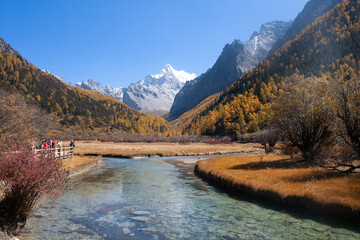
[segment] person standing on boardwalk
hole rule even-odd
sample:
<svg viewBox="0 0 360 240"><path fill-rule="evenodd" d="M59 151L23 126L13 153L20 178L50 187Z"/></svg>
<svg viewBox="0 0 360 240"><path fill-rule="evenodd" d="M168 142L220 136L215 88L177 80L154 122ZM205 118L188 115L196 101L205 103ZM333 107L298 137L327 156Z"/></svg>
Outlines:
<svg viewBox="0 0 360 240"><path fill-rule="evenodd" d="M73 139L72 139L70 143L70 147L75 147L75 143Z"/></svg>

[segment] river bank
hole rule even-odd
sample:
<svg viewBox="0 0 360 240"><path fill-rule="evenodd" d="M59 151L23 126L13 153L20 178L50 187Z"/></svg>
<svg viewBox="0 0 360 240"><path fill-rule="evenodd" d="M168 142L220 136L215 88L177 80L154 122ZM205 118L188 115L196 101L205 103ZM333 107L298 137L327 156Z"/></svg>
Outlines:
<svg viewBox="0 0 360 240"><path fill-rule="evenodd" d="M76 175L83 172L97 167L102 164L101 157L133 158L150 157L157 156L161 157L184 156L216 155L257 152L262 151L260 144L220 143L215 144L203 143L122 143L91 141L77 141L73 158L65 159L63 161L63 168L69 170L71 175ZM197 160L203 159L204 158L199 158L196 160L190 158L191 165L194 165Z"/></svg>
<svg viewBox="0 0 360 240"><path fill-rule="evenodd" d="M100 141L77 141L76 144L75 155L92 156L115 157L128 158L145 157L158 156L162 157L177 156L187 156L210 155L216 155L236 153L252 152L261 151L261 144L249 144L231 143L229 144L223 143L216 144L200 143L130 143L98 142Z"/></svg>
<svg viewBox="0 0 360 240"><path fill-rule="evenodd" d="M294 216L281 210L264 207L251 201L243 201L222 193L195 176L193 169L189 166L202 155L193 157L157 157L137 160L126 158L103 158L104 166L88 173L80 175L74 179L72 187L67 190L61 198L56 201L44 201L35 211L19 237L22 240L55 239L350 239L359 239L360 233L349 229L337 226L330 226L302 215ZM180 159L178 167L168 163L175 159Z"/></svg>
<svg viewBox="0 0 360 240"><path fill-rule="evenodd" d="M101 166L102 165L101 156L94 157L88 156L80 156L76 155L71 158L63 159L62 162L62 168L69 171L69 175L71 178ZM8 236L7 234L3 233L0 230L0 240L14 240L19 239L12 236ZM2 193L1 189L0 188L0 197Z"/></svg>
<svg viewBox="0 0 360 240"><path fill-rule="evenodd" d="M77 175L88 171L98 167L102 165L101 156L85 156L75 155L71 158L70 158L62 160L62 164L63 169L68 170L70 175L70 177L76 176Z"/></svg>
<svg viewBox="0 0 360 240"><path fill-rule="evenodd" d="M318 167L312 167L301 164L294 164L291 160L283 156L259 154L257 155L250 155L219 157L198 161L195 166L195 173L202 178L212 184L230 193L255 199L265 203L269 203L304 210L312 214L328 216L345 220L358 226L360 223L360 175L357 173L350 175L344 175L340 173L330 172Z"/></svg>

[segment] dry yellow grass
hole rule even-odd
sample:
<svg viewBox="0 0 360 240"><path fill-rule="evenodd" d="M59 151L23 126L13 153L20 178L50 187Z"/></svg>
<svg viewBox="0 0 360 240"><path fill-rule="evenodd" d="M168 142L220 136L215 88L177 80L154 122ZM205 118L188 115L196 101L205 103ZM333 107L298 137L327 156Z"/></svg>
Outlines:
<svg viewBox="0 0 360 240"><path fill-rule="evenodd" d="M336 204L348 207L355 211L360 211L360 173L350 175L346 175L327 171L318 167L311 167L304 164L293 164L286 157L275 155L241 155L243 156L220 157L197 162L197 168L203 173L212 175L235 184L246 186L256 191L263 190L274 192L284 198L291 196L308 198L322 204Z"/></svg>
<svg viewBox="0 0 360 240"><path fill-rule="evenodd" d="M76 155L71 158L66 159L62 160L63 166L62 164L63 169L69 170L70 174L74 174L74 173L83 171L91 168L101 163L101 157L97 156L99 157L77 156Z"/></svg>
<svg viewBox="0 0 360 240"><path fill-rule="evenodd" d="M224 154L229 153L251 152L260 150L261 145L257 144L217 144L195 143L187 144L187 145L175 143L120 143L88 141L78 141L76 144L75 154L80 155L93 155L116 156L122 157L145 156L151 156L155 155L162 156L179 156L202 155Z"/></svg>

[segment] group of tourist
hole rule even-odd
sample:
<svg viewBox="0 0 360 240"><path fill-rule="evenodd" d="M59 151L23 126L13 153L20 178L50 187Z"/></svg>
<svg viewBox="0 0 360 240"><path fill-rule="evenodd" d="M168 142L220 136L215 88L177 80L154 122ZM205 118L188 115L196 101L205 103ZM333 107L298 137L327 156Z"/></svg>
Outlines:
<svg viewBox="0 0 360 240"><path fill-rule="evenodd" d="M62 143L62 141L55 142L55 140L45 140L44 142L43 140L39 147L41 149L46 149L58 147L61 147Z"/></svg>
<svg viewBox="0 0 360 240"><path fill-rule="evenodd" d="M49 149L57 147L57 148L61 148L63 144L64 143L60 140L61 141L50 140L52 139L47 139L43 141L42 141L39 147L39 149ZM75 147L75 141L73 140L72 139L69 146L71 147ZM31 147L34 149L36 148L36 146L34 142Z"/></svg>

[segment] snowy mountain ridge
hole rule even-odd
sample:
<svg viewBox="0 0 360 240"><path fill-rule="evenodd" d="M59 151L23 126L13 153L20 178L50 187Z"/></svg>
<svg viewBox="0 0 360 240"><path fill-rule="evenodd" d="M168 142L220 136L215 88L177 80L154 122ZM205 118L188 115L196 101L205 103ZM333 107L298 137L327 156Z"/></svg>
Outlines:
<svg viewBox="0 0 360 240"><path fill-rule="evenodd" d="M76 83L75 86L80 87L84 89L96 91L103 94L109 95L122 101L124 90L125 89L121 87L119 88L114 88L109 85L103 86L97 81L93 79L89 79L89 80L81 82Z"/></svg>
<svg viewBox="0 0 360 240"><path fill-rule="evenodd" d="M196 74L190 74L182 70L179 71L174 69L170 64L166 64L166 65L161 71L159 74L151 75L151 74L147 76L138 82L137 83L137 84L141 84L145 86L152 85L160 85L164 83L166 79L169 79L175 82L185 83L186 82L195 78L196 78Z"/></svg>
<svg viewBox="0 0 360 240"><path fill-rule="evenodd" d="M122 101L130 107L134 108L143 112L153 114L160 115L169 111L176 95L181 89L187 81L196 78L196 74L192 73L192 74L186 72L182 70L179 71L174 69L170 64L166 64L166 66L162 69L160 73L153 75L151 74L145 77L136 83L134 83L127 87L114 88L109 85L103 86L97 81L93 79L77 83L76 86L86 89L95 91L112 96Z"/></svg>

